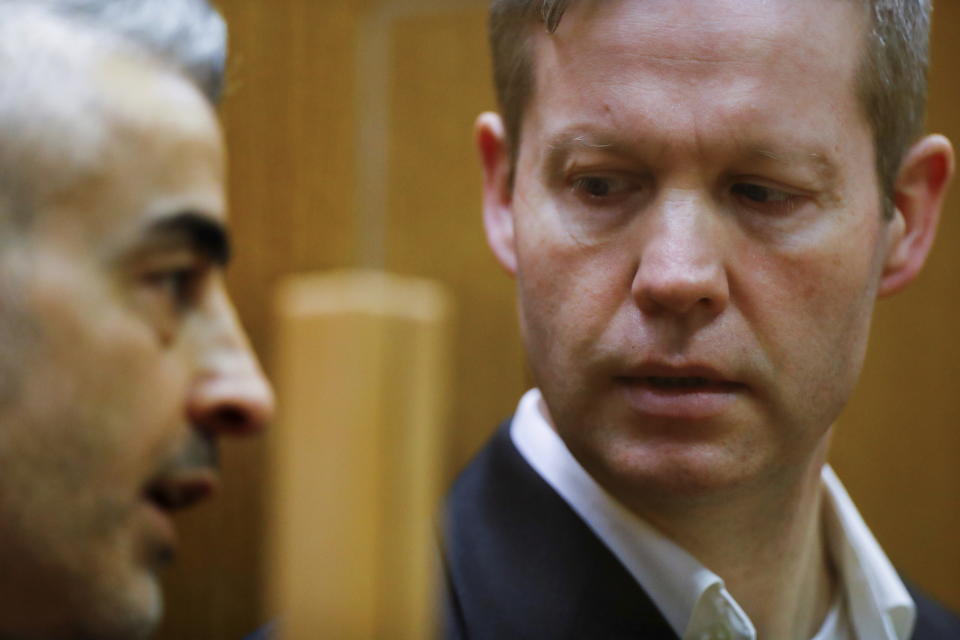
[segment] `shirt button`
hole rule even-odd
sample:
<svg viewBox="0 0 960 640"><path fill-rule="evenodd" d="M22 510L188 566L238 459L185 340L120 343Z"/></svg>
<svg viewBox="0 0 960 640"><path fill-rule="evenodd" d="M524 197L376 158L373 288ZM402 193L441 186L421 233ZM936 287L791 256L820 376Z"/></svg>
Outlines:
<svg viewBox="0 0 960 640"><path fill-rule="evenodd" d="M701 635L701 640L732 640L733 637L728 629L720 626L716 626Z"/></svg>

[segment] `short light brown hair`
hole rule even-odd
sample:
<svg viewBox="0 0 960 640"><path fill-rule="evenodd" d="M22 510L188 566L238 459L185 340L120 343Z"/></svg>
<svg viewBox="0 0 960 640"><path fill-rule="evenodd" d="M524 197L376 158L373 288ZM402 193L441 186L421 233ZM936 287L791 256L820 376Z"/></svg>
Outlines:
<svg viewBox="0 0 960 640"><path fill-rule="evenodd" d="M925 115L929 53L929 31L932 0L848 0L862 3L869 16L866 44L856 91L874 136L876 168L883 198L884 212L892 213L895 182L903 156L916 138L922 133ZM540 24L550 33L555 31L570 0L491 0L489 34L493 58L494 82L512 156L514 162L521 134L523 114L534 92L534 81L531 27Z"/></svg>

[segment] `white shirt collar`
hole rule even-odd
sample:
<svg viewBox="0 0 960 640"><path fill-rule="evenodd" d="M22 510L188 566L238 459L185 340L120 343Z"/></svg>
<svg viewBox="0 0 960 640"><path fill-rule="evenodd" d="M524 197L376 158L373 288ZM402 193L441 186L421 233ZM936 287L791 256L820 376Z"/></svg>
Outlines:
<svg viewBox="0 0 960 640"><path fill-rule="evenodd" d="M912 634L916 616L916 606L899 576L873 536L837 476L829 466L824 466L822 480L826 490L826 515L827 537L833 557L845 588L850 617L859 637L905 640Z"/></svg>
<svg viewBox="0 0 960 640"><path fill-rule="evenodd" d="M511 426L511 437L515 446L530 465L574 510L604 543L644 589L678 636L686 640L726 636L732 640L755 640L756 633L750 620L725 588L723 580L698 562L695 558L624 507L599 486L575 459L541 413L539 389L531 389L521 398ZM828 495L828 536L845 590L848 616L859 637L881 640L907 640L914 624L915 607L901 580L871 534L832 470L825 466L822 479ZM719 623L725 627L725 636L713 635Z"/></svg>

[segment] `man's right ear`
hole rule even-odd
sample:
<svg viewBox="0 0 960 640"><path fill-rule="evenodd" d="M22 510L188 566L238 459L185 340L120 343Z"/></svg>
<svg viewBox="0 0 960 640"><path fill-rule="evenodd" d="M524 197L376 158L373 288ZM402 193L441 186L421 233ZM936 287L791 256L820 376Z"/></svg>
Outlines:
<svg viewBox="0 0 960 640"><path fill-rule="evenodd" d="M485 112L477 118L474 129L476 143L480 154L483 170L483 221L488 243L499 263L512 275L516 275L517 263L514 230L513 207L513 196L510 182L511 160L502 119L497 113Z"/></svg>

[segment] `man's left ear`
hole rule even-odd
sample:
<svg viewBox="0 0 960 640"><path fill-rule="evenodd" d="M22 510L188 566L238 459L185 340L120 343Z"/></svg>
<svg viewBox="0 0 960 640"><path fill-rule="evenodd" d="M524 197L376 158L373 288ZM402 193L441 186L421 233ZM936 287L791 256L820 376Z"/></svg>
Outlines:
<svg viewBox="0 0 960 640"><path fill-rule="evenodd" d="M894 191L894 219L888 222L890 235L889 245L879 288L879 295L886 296L900 291L916 278L927 258L935 237L942 204L954 169L954 154L950 141L941 135L928 135L913 145L903 160Z"/></svg>

